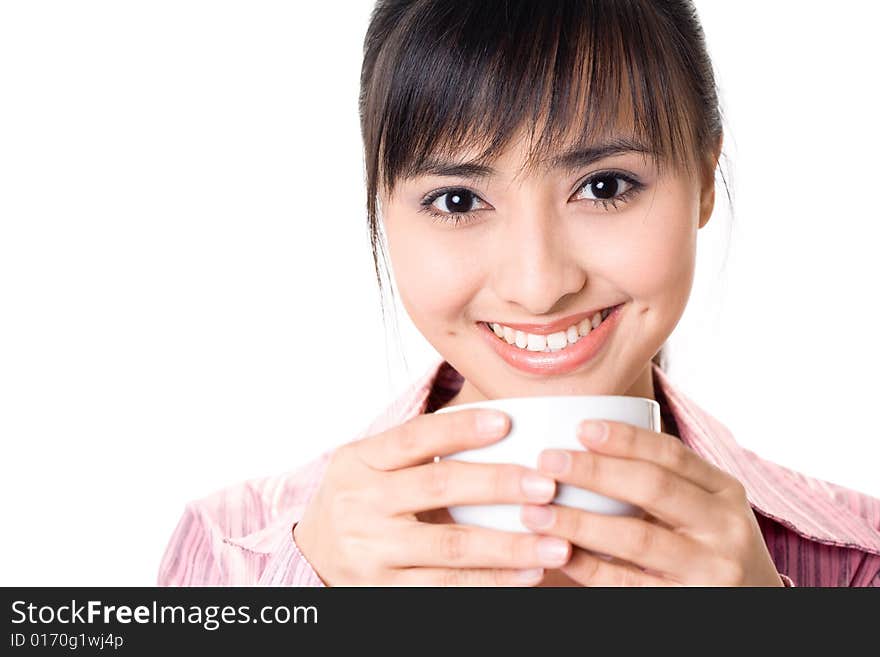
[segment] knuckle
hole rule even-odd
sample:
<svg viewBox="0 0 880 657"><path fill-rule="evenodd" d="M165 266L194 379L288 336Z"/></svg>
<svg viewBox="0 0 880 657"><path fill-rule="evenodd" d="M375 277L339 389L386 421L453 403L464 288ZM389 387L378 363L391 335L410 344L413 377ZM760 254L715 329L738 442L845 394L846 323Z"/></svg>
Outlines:
<svg viewBox="0 0 880 657"><path fill-rule="evenodd" d="M370 581L377 582L388 579L389 574L394 570L394 561L386 550L380 550L379 547L371 543L364 546L364 551L358 553L357 558L360 562L363 569Z"/></svg>
<svg viewBox="0 0 880 657"><path fill-rule="evenodd" d="M609 437L614 434L614 439L626 448L631 448L635 445L637 438L637 430L634 425L626 423L616 423L608 422L609 433Z"/></svg>
<svg viewBox="0 0 880 657"><path fill-rule="evenodd" d="M440 585L444 587L456 587L464 585L464 578L461 570L455 569L444 569L440 576Z"/></svg>
<svg viewBox="0 0 880 657"><path fill-rule="evenodd" d="M338 538L338 548L343 558L343 563L353 563L353 557L358 558L366 552L366 547L364 539L360 536L348 534L344 534Z"/></svg>
<svg viewBox="0 0 880 657"><path fill-rule="evenodd" d="M492 552L499 557L503 566L517 568L530 566L535 560L535 543L538 537L530 532L519 532L499 536L497 540L487 539L486 541Z"/></svg>
<svg viewBox="0 0 880 657"><path fill-rule="evenodd" d="M505 465L487 464L485 469L484 476L482 475L477 478L481 492L496 499L500 499L504 494L508 477L508 469Z"/></svg>
<svg viewBox="0 0 880 657"><path fill-rule="evenodd" d="M461 561L466 553L468 533L464 528L451 526L446 528L441 534L439 548L441 557L449 563L457 563Z"/></svg>
<svg viewBox="0 0 880 657"><path fill-rule="evenodd" d="M379 513L385 515L389 508L388 502L389 496L388 492L389 487L387 481L377 480L374 484L360 488L358 494L359 505L361 510L368 509L373 513Z"/></svg>
<svg viewBox="0 0 880 657"><path fill-rule="evenodd" d="M578 452L575 457L574 461L581 476L587 480L592 482L601 481L602 471L599 459L589 452Z"/></svg>
<svg viewBox="0 0 880 657"><path fill-rule="evenodd" d="M422 490L430 500L442 499L448 490L450 477L450 463L446 461L431 462L425 466L424 475L421 479Z"/></svg>
<svg viewBox="0 0 880 657"><path fill-rule="evenodd" d="M510 570L498 569L488 569L486 576L486 583L488 586L499 587L508 586L516 582L515 574Z"/></svg>
<svg viewBox="0 0 880 657"><path fill-rule="evenodd" d="M377 447L381 447L382 443L380 437L384 434L376 434L360 438L341 445L335 449L328 463L328 471L331 469L345 471L349 471L353 468L375 470L380 467L375 463L376 459L375 453Z"/></svg>
<svg viewBox="0 0 880 657"><path fill-rule="evenodd" d="M479 411L475 409L470 409L465 411L455 411L449 414L451 421L444 424L443 433L443 438L445 443L449 443L456 442L456 437L474 435L478 432L477 423L477 418Z"/></svg>
<svg viewBox="0 0 880 657"><path fill-rule="evenodd" d="M360 503L360 499L356 491L347 489L337 491L332 497L333 501L331 505L331 518L335 526L343 526L352 518L356 517L359 512Z"/></svg>
<svg viewBox="0 0 880 657"><path fill-rule="evenodd" d="M629 538L628 543L631 547L632 555L640 555L650 553L655 545L655 535L652 526L645 523L637 524L633 523L629 531Z"/></svg>
<svg viewBox="0 0 880 657"><path fill-rule="evenodd" d="M498 569L492 569L490 576L487 579L487 584L491 586L504 587L521 587L525 586L532 587L537 585L542 580L540 579L531 583L524 581L516 569L508 569L500 568Z"/></svg>
<svg viewBox="0 0 880 657"><path fill-rule="evenodd" d="M495 498L499 500L511 498L516 499L520 499L521 493L520 482L528 470L524 467L510 464L511 465L493 465L489 481L491 492Z"/></svg>
<svg viewBox="0 0 880 657"><path fill-rule="evenodd" d="M746 544L750 540L752 533L752 527L751 523L748 519L737 516L735 519L728 521L727 525L728 537L729 543L737 546Z"/></svg>
<svg viewBox="0 0 880 657"><path fill-rule="evenodd" d="M640 585L640 578L633 568L620 566L616 568L616 573L615 577L617 586L626 587L635 587Z"/></svg>
<svg viewBox="0 0 880 657"><path fill-rule="evenodd" d="M569 508L561 507L556 511L556 516L555 524L562 529L564 534L582 542L587 542L591 534L591 518L587 513L567 509Z"/></svg>
<svg viewBox="0 0 880 657"><path fill-rule="evenodd" d="M409 572L403 569L390 568L385 570L382 574L383 577L381 581L388 586L401 587L406 587L409 583L407 579Z"/></svg>
<svg viewBox="0 0 880 657"><path fill-rule="evenodd" d="M662 440L662 462L666 464L671 470L683 471L687 464L689 456L687 449L679 440Z"/></svg>
<svg viewBox="0 0 880 657"><path fill-rule="evenodd" d="M327 472L331 472L350 462L354 459L356 453L360 448L360 441L344 444L337 447L332 451L328 460L327 468Z"/></svg>
<svg viewBox="0 0 880 657"><path fill-rule="evenodd" d="M730 478L729 493L733 499L740 502L747 503L747 492L744 485L737 479L731 476Z"/></svg>
<svg viewBox="0 0 880 657"><path fill-rule="evenodd" d="M420 443L420 436L415 422L406 422L396 427L395 440L396 448L400 454L409 455L417 451Z"/></svg>
<svg viewBox="0 0 880 657"><path fill-rule="evenodd" d="M737 560L728 558L720 561L716 567L718 576L723 583L730 585L736 585L743 581L744 575L744 568Z"/></svg>
<svg viewBox="0 0 880 657"><path fill-rule="evenodd" d="M593 554L588 553L584 553L578 556L577 568L582 581L596 585L600 576L603 563L598 557Z"/></svg>
<svg viewBox="0 0 880 657"><path fill-rule="evenodd" d="M504 543L501 547L500 554L510 555L511 563L514 567L529 567L535 562L536 548L536 543L540 537L536 535L526 534L514 534L504 538Z"/></svg>
<svg viewBox="0 0 880 657"><path fill-rule="evenodd" d="M667 472L657 469L651 478L649 486L647 488L646 497L648 504L655 505L671 497L675 494L677 485L675 477Z"/></svg>

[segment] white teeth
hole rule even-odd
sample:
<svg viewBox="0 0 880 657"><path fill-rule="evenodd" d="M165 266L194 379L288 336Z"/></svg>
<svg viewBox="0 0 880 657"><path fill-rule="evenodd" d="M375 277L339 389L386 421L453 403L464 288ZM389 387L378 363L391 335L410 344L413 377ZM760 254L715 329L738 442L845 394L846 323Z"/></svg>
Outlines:
<svg viewBox="0 0 880 657"><path fill-rule="evenodd" d="M528 333L527 350L534 351L543 351L547 346L546 336L533 334Z"/></svg>
<svg viewBox="0 0 880 657"><path fill-rule="evenodd" d="M552 349L561 349L567 345L567 335L565 331L549 334L547 337L547 346Z"/></svg>
<svg viewBox="0 0 880 657"><path fill-rule="evenodd" d="M564 331L560 331L547 335L532 334L522 331L494 322L488 325L498 338L502 339L509 344L514 344L519 348L537 352L542 351L546 353L562 350L587 335L598 326L611 312L613 308L594 313L591 317L585 318L577 324L569 327Z"/></svg>
<svg viewBox="0 0 880 657"><path fill-rule="evenodd" d="M592 329L590 318L585 318L579 323L577 327L579 336L583 337L589 334Z"/></svg>

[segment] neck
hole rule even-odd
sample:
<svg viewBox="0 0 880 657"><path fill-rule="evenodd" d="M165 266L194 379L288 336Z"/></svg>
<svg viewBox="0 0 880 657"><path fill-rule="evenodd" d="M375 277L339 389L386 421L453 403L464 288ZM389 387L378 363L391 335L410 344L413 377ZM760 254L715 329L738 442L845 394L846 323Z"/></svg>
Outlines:
<svg viewBox="0 0 880 657"><path fill-rule="evenodd" d="M636 379L627 391L622 395L627 396L641 397L648 399L656 400L653 382L653 364L650 360L639 374Z"/></svg>

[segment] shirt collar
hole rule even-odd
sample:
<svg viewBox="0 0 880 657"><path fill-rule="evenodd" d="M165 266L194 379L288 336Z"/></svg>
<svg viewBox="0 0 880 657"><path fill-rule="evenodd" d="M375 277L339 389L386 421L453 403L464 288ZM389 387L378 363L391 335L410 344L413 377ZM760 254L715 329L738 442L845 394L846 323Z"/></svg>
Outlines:
<svg viewBox="0 0 880 657"><path fill-rule="evenodd" d="M835 546L857 548L880 556L880 534L869 521L835 500L827 491L827 484L764 459L737 444L728 428L701 408L672 384L668 376L654 363L655 381L661 386L671 412L679 425L682 441L704 459L737 478L745 487L751 506L758 512L808 539Z"/></svg>

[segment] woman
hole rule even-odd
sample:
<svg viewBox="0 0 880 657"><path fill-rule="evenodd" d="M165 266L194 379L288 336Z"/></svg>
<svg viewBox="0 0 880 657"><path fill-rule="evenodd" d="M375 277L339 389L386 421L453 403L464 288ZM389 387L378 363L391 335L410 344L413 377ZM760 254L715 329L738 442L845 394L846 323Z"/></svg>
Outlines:
<svg viewBox="0 0 880 657"><path fill-rule="evenodd" d="M674 387L664 372L662 346L685 311L693 280L697 233L710 219L723 133L712 69L694 7L688 0L642 1L459 2L426 0L378 2L365 38L360 107L367 170L368 218L377 277L382 284L377 254L385 236L402 302L415 325L441 355L436 363L358 437L295 472L247 482L188 505L159 570L161 584L430 585L756 585L880 586L880 501L785 469L739 447L725 427ZM660 434L613 422L583 428L580 438L589 450L546 451L534 469L500 464L435 463L433 458L504 438L509 418L475 410L436 415L436 409L491 398L558 394L622 394L656 399L664 412ZM446 510L451 504L517 503L533 533L516 534L455 525ZM645 518L603 516L551 504L558 483L570 483L636 504L648 512Z"/></svg>

